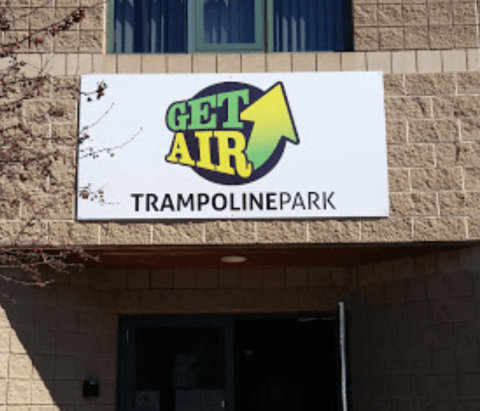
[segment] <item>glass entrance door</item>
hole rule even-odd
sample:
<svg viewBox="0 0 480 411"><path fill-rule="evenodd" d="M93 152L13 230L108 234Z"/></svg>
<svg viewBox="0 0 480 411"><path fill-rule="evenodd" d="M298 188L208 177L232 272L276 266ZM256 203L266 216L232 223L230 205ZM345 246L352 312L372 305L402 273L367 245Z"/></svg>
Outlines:
<svg viewBox="0 0 480 411"><path fill-rule="evenodd" d="M230 352L232 345L232 320L228 318L137 318L123 318L123 342L125 354L120 362L120 372L125 376L118 392L119 408L123 411L233 411L233 356Z"/></svg>
<svg viewBox="0 0 480 411"><path fill-rule="evenodd" d="M345 312L341 303L337 313L280 314L206 317L202 316L176 317L160 316L150 317L134 316L121 318L120 327L119 383L117 393L117 411L235 411L312 411L320 409L324 411L347 411Z"/></svg>

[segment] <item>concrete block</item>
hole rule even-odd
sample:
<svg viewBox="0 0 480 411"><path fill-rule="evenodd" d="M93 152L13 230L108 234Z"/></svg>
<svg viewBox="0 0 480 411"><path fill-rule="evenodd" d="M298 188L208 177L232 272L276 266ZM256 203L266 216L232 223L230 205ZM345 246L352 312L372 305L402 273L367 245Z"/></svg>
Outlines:
<svg viewBox="0 0 480 411"><path fill-rule="evenodd" d="M409 126L408 139L409 143L440 143L455 142L459 141L459 132L458 121L454 119L448 119L444 120L415 120L409 122Z"/></svg>
<svg viewBox="0 0 480 411"><path fill-rule="evenodd" d="M345 52L341 54L341 71L366 71L366 53L362 52Z"/></svg>
<svg viewBox="0 0 480 411"><path fill-rule="evenodd" d="M467 55L466 50L441 50L442 60L442 68L444 72L461 72L467 70Z"/></svg>
<svg viewBox="0 0 480 411"><path fill-rule="evenodd" d="M384 73L392 73L392 52L387 51L387 52L366 52L367 68L368 71L381 71Z"/></svg>
<svg viewBox="0 0 480 411"><path fill-rule="evenodd" d="M316 53L292 53L292 59L293 71L300 72L312 72L316 71Z"/></svg>
<svg viewBox="0 0 480 411"><path fill-rule="evenodd" d="M150 285L150 273L149 269L127 269L127 286L129 290L142 289L148 289Z"/></svg>
<svg viewBox="0 0 480 411"><path fill-rule="evenodd" d="M480 86L479 82L480 78L480 72L464 72L462 73L457 73L456 77L457 83L457 88L458 94L480 94Z"/></svg>
<svg viewBox="0 0 480 411"><path fill-rule="evenodd" d="M164 269L152 269L151 274L151 289L173 289L173 269L166 268Z"/></svg>
<svg viewBox="0 0 480 411"><path fill-rule="evenodd" d="M466 227L466 221L462 218L415 218L414 223L414 239L417 241L455 241L464 240L467 238Z"/></svg>
<svg viewBox="0 0 480 411"><path fill-rule="evenodd" d="M480 62L479 55L480 51L476 48L474 49L468 49L467 52L467 70L470 71L476 71L480 70Z"/></svg>
<svg viewBox="0 0 480 411"><path fill-rule="evenodd" d="M268 72L292 72L292 53L267 53L266 56L266 67Z"/></svg>
<svg viewBox="0 0 480 411"><path fill-rule="evenodd" d="M354 27L354 50L359 51L375 51L379 49L379 33L377 27Z"/></svg>
<svg viewBox="0 0 480 411"><path fill-rule="evenodd" d="M241 54L241 70L243 73L266 72L266 54L259 54L253 53L251 54Z"/></svg>
<svg viewBox="0 0 480 411"><path fill-rule="evenodd" d="M43 54L42 57L42 67L45 72L51 75L56 76L66 76L66 54L57 54L53 55L49 54Z"/></svg>
<svg viewBox="0 0 480 411"><path fill-rule="evenodd" d="M240 289L241 287L242 272L241 268L234 267L230 268L221 268L219 272L219 290L225 290Z"/></svg>
<svg viewBox="0 0 480 411"><path fill-rule="evenodd" d="M77 75L88 74L92 73L93 69L93 59L91 54L66 54L67 61L66 72L67 75Z"/></svg>
<svg viewBox="0 0 480 411"><path fill-rule="evenodd" d="M386 128L387 140L389 144L402 144L407 142L407 122L404 120L394 120L392 121L387 121Z"/></svg>
<svg viewBox="0 0 480 411"><path fill-rule="evenodd" d="M409 191L411 188L410 183L410 179L408 169L399 168L395 169L391 167L388 171L389 190L391 193L398 192L402 192Z"/></svg>
<svg viewBox="0 0 480 411"><path fill-rule="evenodd" d="M355 221L308 221L308 241L314 243L337 243L341 242L348 243L358 242L360 238L360 223Z"/></svg>
<svg viewBox="0 0 480 411"><path fill-rule="evenodd" d="M198 54L193 54L193 73L215 73L217 70L217 63L215 54L202 54L196 53Z"/></svg>
<svg viewBox="0 0 480 411"><path fill-rule="evenodd" d="M241 273L241 289L261 289L263 286L263 274L262 269L252 268L242 268Z"/></svg>
<svg viewBox="0 0 480 411"><path fill-rule="evenodd" d="M429 169L420 168L411 170L411 176L412 186L413 190L428 191L461 190L463 186L461 167L452 167L450 168L427 168Z"/></svg>
<svg viewBox="0 0 480 411"><path fill-rule="evenodd" d="M393 145L388 148L388 161L389 167L432 167L435 163L433 145L421 144L411 144L409 145Z"/></svg>
<svg viewBox="0 0 480 411"><path fill-rule="evenodd" d="M416 62L416 55L415 51L392 51L392 73L414 73L417 71Z"/></svg>
<svg viewBox="0 0 480 411"><path fill-rule="evenodd" d="M441 55L440 51L434 50L419 50L415 53L417 53L417 65L419 73L440 73L442 70L442 62Z"/></svg>
<svg viewBox="0 0 480 411"><path fill-rule="evenodd" d="M480 199L480 192L465 192L454 191L450 192L440 192L439 199L441 215L446 216L469 216L476 217L480 215L480 210L478 206Z"/></svg>
<svg viewBox="0 0 480 411"><path fill-rule="evenodd" d="M206 229L206 244L233 243L251 243L256 241L256 223L252 221L242 221L237 220L233 221L210 221L205 223Z"/></svg>
<svg viewBox="0 0 480 411"><path fill-rule="evenodd" d="M194 268L175 268L173 276L173 288L177 290L178 289L192 289L192 290L196 288L196 276Z"/></svg>
<svg viewBox="0 0 480 411"><path fill-rule="evenodd" d="M383 76L384 88L384 92L386 96L405 96L405 83L403 74L387 74Z"/></svg>
<svg viewBox="0 0 480 411"><path fill-rule="evenodd" d="M111 73L113 74L117 72L117 54L92 54L92 71L95 73Z"/></svg>
<svg viewBox="0 0 480 411"><path fill-rule="evenodd" d="M324 52L322 53L317 53L317 62L316 66L318 71L342 71L341 60L341 53Z"/></svg>
<svg viewBox="0 0 480 411"><path fill-rule="evenodd" d="M275 243L290 243L307 242L307 227L306 222L292 221L268 221L263 222L258 222L257 224L258 242Z"/></svg>
<svg viewBox="0 0 480 411"><path fill-rule="evenodd" d="M306 288L308 285L308 281L307 268L303 267L285 267L285 288Z"/></svg>
<svg viewBox="0 0 480 411"><path fill-rule="evenodd" d="M386 117L391 120L409 118L413 119L418 118L430 118L432 115L432 99L425 97L391 98L387 97L385 103Z"/></svg>
<svg viewBox="0 0 480 411"><path fill-rule="evenodd" d="M27 77L33 77L37 75L39 71L42 67L42 54L17 54L17 61L27 63L22 68L20 73L24 73ZM5 58L1 61L6 60Z"/></svg>
<svg viewBox="0 0 480 411"><path fill-rule="evenodd" d="M152 228L150 224L125 224L109 223L101 226L100 233L101 244L151 244Z"/></svg>
<svg viewBox="0 0 480 411"><path fill-rule="evenodd" d="M137 73L141 73L141 56L136 54L117 54L117 73L131 73L135 74Z"/></svg>
<svg viewBox="0 0 480 411"><path fill-rule="evenodd" d="M29 380L9 379L8 382L7 395L7 399L6 403L10 405L22 405L30 403L31 387L31 381ZM0 380L1 382L6 380Z"/></svg>
<svg viewBox="0 0 480 411"><path fill-rule="evenodd" d="M216 268L210 269L206 268L202 269L198 268L196 270L196 289L209 289L218 290L219 286L219 273Z"/></svg>
<svg viewBox="0 0 480 411"><path fill-rule="evenodd" d="M153 244L201 244L205 242L205 224L201 222L179 223L159 223L153 225Z"/></svg>
<svg viewBox="0 0 480 411"><path fill-rule="evenodd" d="M405 82L407 94L412 95L432 95L455 94L455 79L453 73L444 73L440 74L407 74L405 77Z"/></svg>
<svg viewBox="0 0 480 411"><path fill-rule="evenodd" d="M378 220L366 221L361 223L361 242L389 242L410 241L412 238L412 220L409 218L390 218L387 220Z"/></svg>
<svg viewBox="0 0 480 411"><path fill-rule="evenodd" d="M75 379L76 375L76 361L75 356L57 356L55 360L55 380L71 380Z"/></svg>
<svg viewBox="0 0 480 411"><path fill-rule="evenodd" d="M326 288L331 286L331 273L329 268L325 267L308 267L308 287L311 288L322 287L326 287Z"/></svg>
<svg viewBox="0 0 480 411"><path fill-rule="evenodd" d="M438 216L437 198L436 193L390 193L390 216Z"/></svg>
<svg viewBox="0 0 480 411"><path fill-rule="evenodd" d="M166 55L158 54L145 54L141 56L142 62L142 73L166 73L167 71L166 63L167 59Z"/></svg>
<svg viewBox="0 0 480 411"><path fill-rule="evenodd" d="M217 54L217 69L218 73L241 73L241 54Z"/></svg>
<svg viewBox="0 0 480 411"><path fill-rule="evenodd" d="M379 50L396 50L404 48L404 32L403 27L381 27L378 29L379 35Z"/></svg>
<svg viewBox="0 0 480 411"><path fill-rule="evenodd" d="M167 73L192 73L192 54L169 54L167 57Z"/></svg>

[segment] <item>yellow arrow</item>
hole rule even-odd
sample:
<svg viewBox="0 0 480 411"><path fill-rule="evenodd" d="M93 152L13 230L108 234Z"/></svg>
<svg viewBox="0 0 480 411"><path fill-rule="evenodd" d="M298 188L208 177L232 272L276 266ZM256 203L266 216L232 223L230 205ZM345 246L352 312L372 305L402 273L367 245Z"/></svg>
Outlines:
<svg viewBox="0 0 480 411"><path fill-rule="evenodd" d="M241 112L240 117L241 120L253 122L254 124L248 145L245 151L246 156L256 169L262 166L270 157L283 137L295 144L299 142L294 123L288 105L282 82L276 84L256 101Z"/></svg>

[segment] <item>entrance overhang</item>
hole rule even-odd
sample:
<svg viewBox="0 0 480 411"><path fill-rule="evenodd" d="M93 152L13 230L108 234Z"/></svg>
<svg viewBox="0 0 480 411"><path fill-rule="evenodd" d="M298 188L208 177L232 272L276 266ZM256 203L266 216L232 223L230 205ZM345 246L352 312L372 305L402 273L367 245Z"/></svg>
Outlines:
<svg viewBox="0 0 480 411"><path fill-rule="evenodd" d="M86 265L91 266L114 268L119 267L209 267L230 268L238 266L247 267L274 266L316 266L345 267L389 261L398 259L416 257L433 253L459 250L478 244L478 242L447 243L437 242L432 243L358 244L314 245L310 244L288 245L272 245L266 244L244 245L213 245L185 246L180 245L170 246L109 246L85 247L86 251L101 258L98 262L87 262ZM245 261L237 264L222 262L222 258L228 256L240 256L245 257Z"/></svg>

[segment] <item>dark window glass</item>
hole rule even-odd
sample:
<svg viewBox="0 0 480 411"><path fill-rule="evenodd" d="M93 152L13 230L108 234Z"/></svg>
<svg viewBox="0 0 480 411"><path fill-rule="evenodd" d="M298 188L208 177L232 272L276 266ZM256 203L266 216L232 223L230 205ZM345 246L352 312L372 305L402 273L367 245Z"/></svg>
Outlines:
<svg viewBox="0 0 480 411"><path fill-rule="evenodd" d="M254 25L255 15L255 0L203 0L204 32L204 42L208 44L234 44L245 43L250 44L255 42L255 29Z"/></svg>
<svg viewBox="0 0 480 411"><path fill-rule="evenodd" d="M187 53L187 0L115 0L115 52L120 53Z"/></svg>

